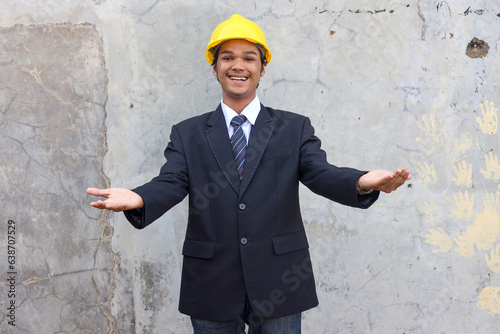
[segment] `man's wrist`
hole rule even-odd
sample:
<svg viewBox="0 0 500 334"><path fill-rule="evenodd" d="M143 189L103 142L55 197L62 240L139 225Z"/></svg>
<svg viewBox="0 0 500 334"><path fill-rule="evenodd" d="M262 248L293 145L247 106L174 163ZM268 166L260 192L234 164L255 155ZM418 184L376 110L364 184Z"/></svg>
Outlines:
<svg viewBox="0 0 500 334"><path fill-rule="evenodd" d="M369 194L373 192L373 189L364 190L360 188L359 183L359 178L358 181L356 183L356 191L358 195L365 195Z"/></svg>

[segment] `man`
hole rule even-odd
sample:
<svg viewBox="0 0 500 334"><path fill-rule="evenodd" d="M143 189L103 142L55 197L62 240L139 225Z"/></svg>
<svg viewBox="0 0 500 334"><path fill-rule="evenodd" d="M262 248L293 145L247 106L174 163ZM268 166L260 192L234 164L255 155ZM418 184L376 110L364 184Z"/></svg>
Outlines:
<svg viewBox="0 0 500 334"><path fill-rule="evenodd" d="M100 190L89 187L88 194L107 197L90 204L97 208L124 212L128 220L137 228L145 228L189 194L189 218L183 249L183 264L179 311L191 316L194 333L244 333L245 321L249 326L249 333L300 333L301 312L318 305L306 236L299 208L299 181L318 194L345 205L367 209L378 197L380 191L391 193L412 176L403 168L394 173L382 170L366 172L330 165L307 117L262 106L256 94L256 89L271 57L264 34L256 24L236 14L216 27L207 48L207 58L222 88L222 102L216 110L184 121L172 127L170 142L165 151L167 161L161 169L160 174L148 183L133 190L115 188Z"/></svg>

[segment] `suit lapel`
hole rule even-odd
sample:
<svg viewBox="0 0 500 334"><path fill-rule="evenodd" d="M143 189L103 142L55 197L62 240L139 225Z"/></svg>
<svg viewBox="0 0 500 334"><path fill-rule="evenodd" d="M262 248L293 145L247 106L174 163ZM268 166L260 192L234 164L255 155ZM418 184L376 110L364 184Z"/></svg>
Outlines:
<svg viewBox="0 0 500 334"><path fill-rule="evenodd" d="M239 191L239 196L241 197L251 181L256 171L271 137L273 130L273 121L266 108L261 103L261 109L255 123L252 127L248 144L246 155L241 183Z"/></svg>
<svg viewBox="0 0 500 334"><path fill-rule="evenodd" d="M213 154L221 170L231 186L235 191L241 197L248 186L256 171L271 137L273 130L273 121L266 108L262 105L258 116L255 123L252 127L248 144L244 166L243 174L241 182L240 181L228 135L226 122L220 104L207 123L209 127L206 132L207 138Z"/></svg>
<svg viewBox="0 0 500 334"><path fill-rule="evenodd" d="M207 138L213 154L221 170L229 183L236 193L239 193L240 182L228 134L226 122L220 104L217 109L213 113L211 119L206 123L209 127L206 132Z"/></svg>

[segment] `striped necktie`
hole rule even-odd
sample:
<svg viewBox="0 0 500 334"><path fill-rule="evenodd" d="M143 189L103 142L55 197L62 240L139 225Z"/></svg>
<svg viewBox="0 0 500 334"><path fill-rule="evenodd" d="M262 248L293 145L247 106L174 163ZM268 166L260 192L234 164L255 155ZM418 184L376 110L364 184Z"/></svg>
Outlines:
<svg viewBox="0 0 500 334"><path fill-rule="evenodd" d="M244 132L243 133L242 124L248 119L243 115L237 115L232 119L230 123L234 128L234 132L231 138L231 143L234 156L236 164L240 179L242 178L243 167L245 160L246 149L247 143Z"/></svg>

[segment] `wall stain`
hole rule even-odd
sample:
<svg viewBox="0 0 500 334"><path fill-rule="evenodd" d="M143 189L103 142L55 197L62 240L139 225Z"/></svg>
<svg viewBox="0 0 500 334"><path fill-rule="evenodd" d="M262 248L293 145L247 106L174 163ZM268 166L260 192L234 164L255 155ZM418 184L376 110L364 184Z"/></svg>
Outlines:
<svg viewBox="0 0 500 334"><path fill-rule="evenodd" d="M474 243L477 249L480 250L487 251L493 249L495 241L500 234L500 215L497 208L498 206L498 198L495 198L493 194L486 197L483 211L478 213L472 225L469 226L466 230L462 240L467 240Z"/></svg>
<svg viewBox="0 0 500 334"><path fill-rule="evenodd" d="M485 258L485 260L489 269L494 272L496 273L500 273L500 244L497 244L495 249L492 248L489 257L486 253Z"/></svg>
<svg viewBox="0 0 500 334"><path fill-rule="evenodd" d="M454 254L462 258L483 258L488 270L495 273L500 273L500 191L494 193L475 189L474 184L474 167L472 162L464 159L473 147L474 139L470 133L465 133L456 145L457 153L463 157L453 164L454 175L452 180L458 191L447 200L448 210L441 210L440 204L432 200L421 202L416 209L422 214L425 222L431 225L425 234L425 242L430 245L431 253L447 253ZM423 134L415 140L421 143L428 149L441 148L444 143L443 124L432 115L422 115L422 119L416 122ZM480 128L475 132L489 136L496 134L498 127L498 114L494 102L486 100L480 106L481 114L475 119ZM478 297L477 306L480 310L488 311L490 315L500 314L500 287L491 287L487 281ZM500 179L500 163L498 155L489 149L484 155L484 165L479 170L483 179L476 182L482 184L486 181L499 183ZM435 187L439 179L433 163L419 162L415 169L421 179L420 183L429 188ZM468 224L463 228L459 228L453 232L448 230L456 227L457 219ZM453 224L442 227L437 224L447 220L453 220Z"/></svg>
<svg viewBox="0 0 500 334"><path fill-rule="evenodd" d="M472 164L469 164L465 161L460 162L454 165L453 167L456 175L453 179L453 180L458 187L463 187L467 188L472 186L472 179L473 181L472 172Z"/></svg>
<svg viewBox="0 0 500 334"><path fill-rule="evenodd" d="M0 147L2 147L0 180L3 187L2 197L3 211L10 207L9 215L24 224L22 236L16 246L20 253L27 254L19 271L17 300L29 309L31 316L23 319L22 331L28 333L49 333L58 328L60 332L115 333L117 321L112 312L112 301L115 291L115 268L117 257L112 248L113 227L108 220L108 212L91 210L82 189L84 185L97 184L101 187L109 187L110 182L103 170L103 160L107 152L106 133L107 74L102 40L94 25L62 23L28 26L19 24L8 28L0 28L0 63L2 74L0 81L2 93L0 99ZM4 333L6 322L0 325L0 332ZM38 289L41 284L47 292L40 293ZM6 286L0 283L0 290Z"/></svg>
<svg viewBox="0 0 500 334"><path fill-rule="evenodd" d="M494 102L486 100L485 102L480 104L481 114L482 112L482 118L478 116L476 119L480 126L481 130L484 134L491 135L496 134L498 127L498 116L497 114L498 108L495 108Z"/></svg>
<svg viewBox="0 0 500 334"><path fill-rule="evenodd" d="M488 310L490 315L500 314L500 287L493 287L489 286L484 288L479 297L477 304L478 308L482 310Z"/></svg>
<svg viewBox="0 0 500 334"><path fill-rule="evenodd" d="M486 169L481 169L481 173L487 181L498 182L500 181L500 165L498 156L492 152L489 152L485 157L485 159Z"/></svg>
<svg viewBox="0 0 500 334"><path fill-rule="evenodd" d="M441 147L443 143L444 139L442 130L443 124L443 120L436 119L435 115L432 114L428 115L423 115L422 120L417 122L418 127L420 128L423 133L423 137L416 137L417 142L421 142L429 149L435 149Z"/></svg>
<svg viewBox="0 0 500 334"><path fill-rule="evenodd" d="M474 216L474 194L469 195L469 193L466 189L465 192L460 192L453 195L453 205L450 209L451 213L457 218L462 220L466 220L470 221Z"/></svg>
<svg viewBox="0 0 500 334"><path fill-rule="evenodd" d="M393 9L370 9L366 10L362 9L348 9L347 11L353 14L371 14L371 15L384 13L388 13L392 14L396 11ZM321 9L321 10L317 7L315 7L315 10L318 11L318 14L323 14L329 12L331 12L327 9ZM332 14L337 13L341 13L345 11L343 10L339 11L331 11Z"/></svg>
<svg viewBox="0 0 500 334"><path fill-rule="evenodd" d="M421 178L424 185L429 188L432 188L438 185L438 178L437 173L433 164L423 163L419 163L417 166L416 170L418 174Z"/></svg>
<svg viewBox="0 0 500 334"><path fill-rule="evenodd" d="M487 11L484 9L471 9L471 6L470 6L463 12L464 16L468 16L470 14L482 15Z"/></svg>
<svg viewBox="0 0 500 334"><path fill-rule="evenodd" d="M470 57L471 58L485 58L488 53L489 49L489 45L485 42L475 37L474 37L471 42L467 45L466 51L466 55Z"/></svg>
<svg viewBox="0 0 500 334"><path fill-rule="evenodd" d="M429 232L425 235L426 239L426 242L432 245L438 247L431 249L433 253L443 252L447 252L451 251L454 245L451 238L442 227L437 227L439 228L434 228L429 230Z"/></svg>

